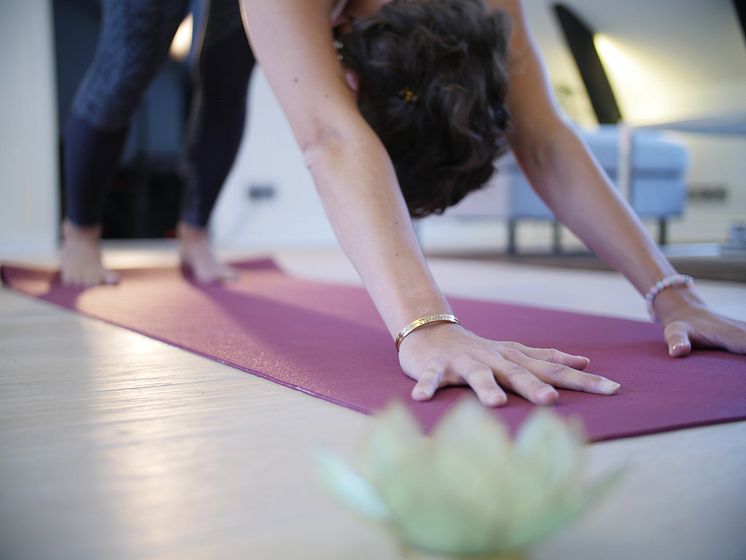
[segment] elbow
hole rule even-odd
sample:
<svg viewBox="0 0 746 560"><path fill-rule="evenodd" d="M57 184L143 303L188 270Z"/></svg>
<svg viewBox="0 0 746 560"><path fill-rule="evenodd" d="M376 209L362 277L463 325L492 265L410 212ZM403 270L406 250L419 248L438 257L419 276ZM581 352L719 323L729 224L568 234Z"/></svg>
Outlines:
<svg viewBox="0 0 746 560"><path fill-rule="evenodd" d="M322 126L298 140L305 164L314 178L330 170L352 163L359 166L361 158L366 160L377 157L386 157L386 152L380 140L362 118L360 123Z"/></svg>
<svg viewBox="0 0 746 560"><path fill-rule="evenodd" d="M364 129L367 125L355 108L355 111L347 111L337 114L313 118L309 123L296 133L296 139L307 167L312 171L318 164L320 159L325 159L330 154L339 154L345 147L354 143L363 136Z"/></svg>
<svg viewBox="0 0 746 560"><path fill-rule="evenodd" d="M299 145L306 167L313 173L320 159L331 150L335 152L337 148L344 143L345 135L338 129L334 127L320 127L302 138L299 138Z"/></svg>

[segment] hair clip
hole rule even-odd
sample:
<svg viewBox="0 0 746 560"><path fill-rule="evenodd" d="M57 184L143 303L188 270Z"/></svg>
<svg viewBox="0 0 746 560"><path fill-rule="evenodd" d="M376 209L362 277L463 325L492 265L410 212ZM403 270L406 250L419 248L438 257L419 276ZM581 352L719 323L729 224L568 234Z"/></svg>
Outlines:
<svg viewBox="0 0 746 560"><path fill-rule="evenodd" d="M410 87L406 86L399 93L400 97L402 98L405 103L409 103L413 104L418 101L418 97Z"/></svg>
<svg viewBox="0 0 746 560"><path fill-rule="evenodd" d="M341 41L335 39L332 44L335 49L337 53L337 59L341 61L345 58L344 57L342 53L344 45Z"/></svg>

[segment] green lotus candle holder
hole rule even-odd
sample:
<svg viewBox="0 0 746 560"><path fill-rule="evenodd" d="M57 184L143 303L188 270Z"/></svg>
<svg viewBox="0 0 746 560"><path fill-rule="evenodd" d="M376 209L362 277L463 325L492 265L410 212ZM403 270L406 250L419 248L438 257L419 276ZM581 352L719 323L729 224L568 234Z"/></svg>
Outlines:
<svg viewBox="0 0 746 560"><path fill-rule="evenodd" d="M619 469L590 481L584 474L586 437L578 419L565 420L546 409L537 408L520 428L515 441L511 441L507 428L474 399L463 399L444 416L429 436L423 435L417 422L401 403L391 405L376 417L373 430L355 466L327 448L318 448L316 456L317 471L325 487L344 505L361 515L386 527L400 542L406 558L440 558L505 559L521 558L526 550L586 512L619 479Z"/></svg>

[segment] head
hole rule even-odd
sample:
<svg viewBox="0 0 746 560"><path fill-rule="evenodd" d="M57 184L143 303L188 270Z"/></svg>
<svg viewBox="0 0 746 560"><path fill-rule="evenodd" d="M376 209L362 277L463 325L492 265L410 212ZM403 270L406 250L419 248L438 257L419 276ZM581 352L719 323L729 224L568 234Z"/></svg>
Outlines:
<svg viewBox="0 0 746 560"><path fill-rule="evenodd" d="M493 162L506 148L507 111L504 106L508 84L506 64L508 32L507 16L500 13L489 13L481 0L393 0L371 15L355 19L338 37L343 64L357 77L358 105L364 117L382 140L394 164L400 185L412 216L421 217L434 213L440 213L486 183L494 171Z"/></svg>

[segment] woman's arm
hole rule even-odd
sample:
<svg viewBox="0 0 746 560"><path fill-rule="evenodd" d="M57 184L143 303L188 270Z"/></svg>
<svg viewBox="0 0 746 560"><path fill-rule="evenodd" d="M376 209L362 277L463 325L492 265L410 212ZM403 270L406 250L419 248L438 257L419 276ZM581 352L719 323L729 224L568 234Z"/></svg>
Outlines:
<svg viewBox="0 0 746 560"><path fill-rule="evenodd" d="M638 218L609 181L584 144L560 116L548 84L543 67L527 26L519 0L489 0L490 7L505 10L511 15L512 25L509 68L510 80L508 107L512 120L511 147L521 167L537 193L552 210L560 221L580 237L591 250L617 270L624 274L642 295L659 280L676 272L645 230ZM666 327L666 338L671 355L686 355L691 347L689 335L701 341L721 345L732 351L746 352L746 337L742 324L728 320L718 326L699 297L688 287L666 289L655 300L656 314ZM698 323L706 322L709 336L699 332L701 327L692 328L691 319Z"/></svg>
<svg viewBox="0 0 746 560"><path fill-rule="evenodd" d="M359 113L354 94L347 85L333 46L329 17L332 2L310 2L302 0L244 0L244 17L254 51L289 121L320 195L323 205L338 239L357 270L392 336L415 318L432 313L450 313L450 306L437 287L426 265L416 239L392 164L383 145Z"/></svg>
<svg viewBox="0 0 746 560"><path fill-rule="evenodd" d="M448 303L437 287L419 249L393 167L385 149L358 111L354 94L346 86L343 71L333 48L329 17L331 2L309 2L305 0L242 0L243 14L252 47L288 119L304 155L333 228L343 248L357 270L392 336L408 323L426 314L451 312ZM579 371L587 365L587 359L547 349L534 349L513 343L499 343L481 338L458 325L442 324L420 328L403 341L399 357L404 373L419 381L413 390L413 398L429 399L440 386L468 383L486 405L505 403L505 395L495 381L536 403L552 403L558 396L552 385L600 393L613 393L619 385L602 378Z"/></svg>

